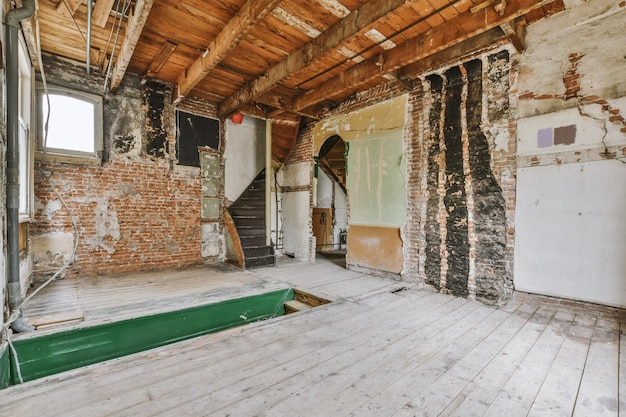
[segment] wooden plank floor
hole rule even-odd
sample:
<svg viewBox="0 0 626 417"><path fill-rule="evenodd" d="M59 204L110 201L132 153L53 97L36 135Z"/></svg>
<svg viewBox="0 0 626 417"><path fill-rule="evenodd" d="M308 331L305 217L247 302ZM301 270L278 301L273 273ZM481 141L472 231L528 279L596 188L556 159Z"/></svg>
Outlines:
<svg viewBox="0 0 626 417"><path fill-rule="evenodd" d="M53 376L0 391L0 415L29 416L429 416L626 416L625 314L620 310L517 293L508 305L497 308L415 287L409 283L347 271L336 264L337 259L320 259L314 264L287 262L274 267L249 271L203 268L173 278L158 274L136 274L102 279L94 289L105 297L87 296L90 284L84 283L74 291L72 300L77 300L87 322L111 318L129 301L148 310L181 304L284 286L302 287L333 298L335 302L314 309L209 335ZM142 277L144 287L133 290L133 281ZM154 297L165 287L166 296L156 301ZM43 301L37 308L46 313ZM132 314L138 314L141 308L133 307Z"/></svg>

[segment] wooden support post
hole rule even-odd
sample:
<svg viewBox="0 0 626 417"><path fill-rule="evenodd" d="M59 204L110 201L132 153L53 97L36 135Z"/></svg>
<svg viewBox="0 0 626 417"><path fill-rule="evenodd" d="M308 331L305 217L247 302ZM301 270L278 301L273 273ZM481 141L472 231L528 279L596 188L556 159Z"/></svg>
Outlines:
<svg viewBox="0 0 626 417"><path fill-rule="evenodd" d="M266 128L265 157L266 155L265 164L265 214L266 236L266 245L271 245L271 188L272 166L272 124L271 119L267 118L266 121Z"/></svg>

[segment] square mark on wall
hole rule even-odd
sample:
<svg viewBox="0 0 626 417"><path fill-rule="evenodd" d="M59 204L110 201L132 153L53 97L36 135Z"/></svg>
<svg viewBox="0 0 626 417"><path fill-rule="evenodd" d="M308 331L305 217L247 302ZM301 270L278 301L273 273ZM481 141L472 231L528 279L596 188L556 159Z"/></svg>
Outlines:
<svg viewBox="0 0 626 417"><path fill-rule="evenodd" d="M576 131L576 125L567 125L569 126L558 127L554 129L554 145L570 145L575 143Z"/></svg>

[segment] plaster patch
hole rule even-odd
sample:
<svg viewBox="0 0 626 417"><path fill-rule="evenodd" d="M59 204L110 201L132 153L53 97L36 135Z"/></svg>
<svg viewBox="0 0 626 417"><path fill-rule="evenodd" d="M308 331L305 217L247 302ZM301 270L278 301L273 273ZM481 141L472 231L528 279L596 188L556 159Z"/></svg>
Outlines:
<svg viewBox="0 0 626 417"><path fill-rule="evenodd" d="M45 206L44 211L43 209L44 214L49 221L52 220L56 213L56 212L62 208L62 204L60 200L56 199L54 200L50 200Z"/></svg>
<svg viewBox="0 0 626 417"><path fill-rule="evenodd" d="M83 200L87 203L96 203L93 210L95 226L95 236L93 237L84 239L85 244L89 245L95 248L99 247L105 250L112 255L115 251L114 245L121 239L120 227L118 220L117 211L109 209L110 205L110 200L106 197L101 197Z"/></svg>
<svg viewBox="0 0 626 417"><path fill-rule="evenodd" d="M495 126L489 129L489 136L493 138L493 141L495 146L495 150L498 151L509 152L509 134L508 129L500 126Z"/></svg>
<svg viewBox="0 0 626 417"><path fill-rule="evenodd" d="M33 235L30 242L34 269L41 271L56 269L64 265L70 257L73 251L74 241L73 233L56 232L38 235Z"/></svg>

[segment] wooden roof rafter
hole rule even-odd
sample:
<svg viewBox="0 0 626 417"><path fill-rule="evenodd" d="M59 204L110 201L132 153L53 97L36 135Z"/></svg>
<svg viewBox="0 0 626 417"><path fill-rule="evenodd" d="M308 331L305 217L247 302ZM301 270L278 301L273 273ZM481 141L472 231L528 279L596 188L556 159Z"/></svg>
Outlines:
<svg viewBox="0 0 626 417"><path fill-rule="evenodd" d="M106 25L115 1L116 0L97 0L94 9L92 13L93 23L95 25L104 28Z"/></svg>
<svg viewBox="0 0 626 417"><path fill-rule="evenodd" d="M260 77L254 80L249 86L245 86L229 97L218 106L218 115L225 116L245 104L253 101L258 97L277 86L278 83L289 76L300 71L312 62L322 57L346 40L407 3L407 0L370 0L344 17L343 19L331 26L325 31L295 52L291 54L275 66L269 69Z"/></svg>
<svg viewBox="0 0 626 417"><path fill-rule="evenodd" d="M69 18L70 18L74 15L81 4L83 0L61 0L56 7L56 11L61 14Z"/></svg>
<svg viewBox="0 0 626 417"><path fill-rule="evenodd" d="M111 88L114 92L120 84L125 73L138 41L141 35L151 9L155 0L137 0L135 7L134 14L129 18L124 39L121 46L119 55L116 60L111 79Z"/></svg>
<svg viewBox="0 0 626 417"><path fill-rule="evenodd" d="M474 13L467 11L431 29L423 35L411 39L399 46L354 66L301 95L294 97L292 107L286 111L301 111L317 104L333 96L358 87L386 74L448 48L498 26L503 25L531 11L554 1L555 0L509 0L503 14L491 7L487 7L478 12ZM477 18L479 14L483 17Z"/></svg>
<svg viewBox="0 0 626 417"><path fill-rule="evenodd" d="M224 59L226 55L238 45L255 25L261 21L280 4L283 0L248 0L231 20L226 24L224 28L211 43L205 52L186 70L178 77L177 84L174 93L174 102L178 103L187 95L191 92L200 81Z"/></svg>

